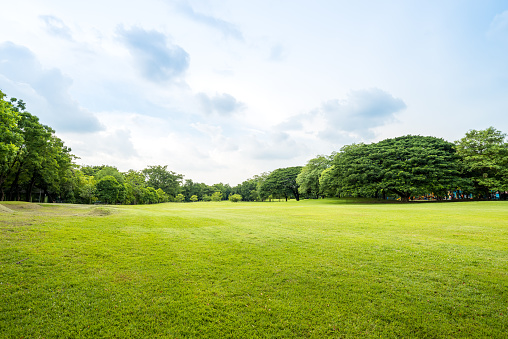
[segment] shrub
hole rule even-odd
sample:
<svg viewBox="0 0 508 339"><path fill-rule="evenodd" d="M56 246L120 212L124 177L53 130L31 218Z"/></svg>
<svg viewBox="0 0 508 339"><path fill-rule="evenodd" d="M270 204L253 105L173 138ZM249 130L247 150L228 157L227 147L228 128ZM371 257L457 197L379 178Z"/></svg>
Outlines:
<svg viewBox="0 0 508 339"><path fill-rule="evenodd" d="M238 194L233 194L229 196L229 200L232 202L237 202L242 200L242 196Z"/></svg>

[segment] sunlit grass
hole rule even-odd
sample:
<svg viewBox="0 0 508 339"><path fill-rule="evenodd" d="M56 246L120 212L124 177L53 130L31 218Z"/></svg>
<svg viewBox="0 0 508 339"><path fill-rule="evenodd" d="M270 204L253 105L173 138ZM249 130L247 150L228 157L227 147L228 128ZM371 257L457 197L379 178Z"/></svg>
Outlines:
<svg viewBox="0 0 508 339"><path fill-rule="evenodd" d="M0 337L12 338L147 337L182 338L210 337L259 338L334 337L504 337L508 331L508 202L393 204L352 203L341 200L314 200L264 203L175 203L147 206L98 206L2 203L0 211Z"/></svg>

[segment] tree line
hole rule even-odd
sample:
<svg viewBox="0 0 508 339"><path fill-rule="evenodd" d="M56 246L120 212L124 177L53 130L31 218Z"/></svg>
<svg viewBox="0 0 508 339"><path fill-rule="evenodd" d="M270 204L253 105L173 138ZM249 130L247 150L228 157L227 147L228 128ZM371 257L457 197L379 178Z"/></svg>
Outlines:
<svg viewBox="0 0 508 339"><path fill-rule="evenodd" d="M480 199L501 198L506 200L508 188L508 145L505 134L492 127L482 130L471 130L461 139L453 143L434 137L409 135L368 144L362 143L348 145L329 155L320 155L308 161L306 165L283 168L259 174L234 187L221 183L210 185L195 182L160 165L150 166L140 171L132 170L121 172L113 166L78 166L75 162L77 158L49 126L41 124L36 116L27 112L25 103L15 98L8 99L0 90L0 200L19 200L49 202L128 204L147 204L174 201L262 201L276 199L291 199L329 197L359 197L408 200L420 197L430 197L437 199L476 198Z"/></svg>

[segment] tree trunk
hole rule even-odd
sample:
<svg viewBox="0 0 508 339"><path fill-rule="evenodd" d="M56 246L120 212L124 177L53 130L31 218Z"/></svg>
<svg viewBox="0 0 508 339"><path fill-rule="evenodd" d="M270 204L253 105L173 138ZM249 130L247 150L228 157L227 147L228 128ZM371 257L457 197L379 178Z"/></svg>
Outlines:
<svg viewBox="0 0 508 339"><path fill-rule="evenodd" d="M409 201L409 196L410 198L409 194L403 194L405 195L401 195L401 201L405 203L408 203Z"/></svg>
<svg viewBox="0 0 508 339"><path fill-rule="evenodd" d="M18 184L20 173L22 168L22 164L20 163L17 171L16 172L15 178L12 183L10 189L10 199L13 200L19 201L20 199L19 185ZM13 197L13 196L15 196L14 200Z"/></svg>
<svg viewBox="0 0 508 339"><path fill-rule="evenodd" d="M33 188L34 188L36 174L36 170L34 168L34 171L32 175L32 177L28 185L27 184L26 200L27 202L31 202L32 201L31 197L32 197Z"/></svg>

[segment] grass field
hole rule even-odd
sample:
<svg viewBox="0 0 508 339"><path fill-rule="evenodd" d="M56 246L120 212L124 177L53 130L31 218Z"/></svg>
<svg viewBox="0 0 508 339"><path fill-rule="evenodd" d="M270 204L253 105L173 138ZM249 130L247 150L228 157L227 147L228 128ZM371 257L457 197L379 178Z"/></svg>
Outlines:
<svg viewBox="0 0 508 339"><path fill-rule="evenodd" d="M0 206L0 338L320 338L395 337L406 338L507 338L508 327L508 202L413 203L409 204L370 204L339 200L263 203L173 203L145 206L95 206L15 203L3 202Z"/></svg>

